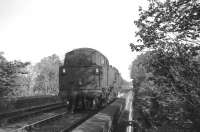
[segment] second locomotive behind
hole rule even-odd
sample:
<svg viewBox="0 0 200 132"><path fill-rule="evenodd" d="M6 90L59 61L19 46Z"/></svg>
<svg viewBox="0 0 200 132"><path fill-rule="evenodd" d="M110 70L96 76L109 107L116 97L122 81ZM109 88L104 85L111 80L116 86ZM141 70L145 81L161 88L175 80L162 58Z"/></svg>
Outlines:
<svg viewBox="0 0 200 132"><path fill-rule="evenodd" d="M60 67L59 72L59 95L64 102L68 104L68 108L73 112L75 109L80 107L88 109L89 108L96 108L105 105L110 101L116 98L118 92L121 85L122 79L120 74L117 69L109 65L109 62L107 58L97 50L89 48L79 48L65 54L64 65Z"/></svg>

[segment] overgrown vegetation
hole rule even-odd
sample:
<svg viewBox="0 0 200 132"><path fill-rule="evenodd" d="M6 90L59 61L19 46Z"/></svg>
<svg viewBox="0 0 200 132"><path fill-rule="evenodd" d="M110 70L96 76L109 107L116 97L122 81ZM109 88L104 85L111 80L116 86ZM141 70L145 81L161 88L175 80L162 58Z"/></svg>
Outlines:
<svg viewBox="0 0 200 132"><path fill-rule="evenodd" d="M0 53L0 97L12 95L17 95L19 93L20 89L18 88L21 80L20 80L23 75L27 73L24 68L30 63L25 63L18 61L8 61L3 55L3 53Z"/></svg>
<svg viewBox="0 0 200 132"><path fill-rule="evenodd" d="M54 55L47 57L44 58L40 61L42 62L37 63L34 68L35 68L36 76L34 80L35 84L33 87L34 92L40 94L44 95L47 94L47 95L49 94L53 95L58 94L59 80L59 67L61 64L61 62L58 56L54 54Z"/></svg>
<svg viewBox="0 0 200 132"><path fill-rule="evenodd" d="M9 97L24 96L45 95L53 95L58 94L58 80L59 74L58 76L59 67L61 64L61 62L58 56L54 54L54 55L47 57L43 58L40 62L34 65L29 64L31 63L25 62L26 63L19 61L8 61L3 55L3 53L0 53L0 97Z"/></svg>
<svg viewBox="0 0 200 132"><path fill-rule="evenodd" d="M140 13L140 17L135 23L139 29L135 36L139 37L138 41L141 44L132 44L130 45L133 51L144 51L148 49L148 52L141 55L133 62L131 76L134 83L136 101L134 107L141 115L138 119L143 128L148 128L155 129L166 124L173 126L178 126L185 129L188 128L192 131L200 131L200 81L199 83L200 75L200 66L199 57L200 41L199 37L200 33L200 3L196 0L169 0L162 2L155 0L149 0L149 7L147 10L139 9Z"/></svg>

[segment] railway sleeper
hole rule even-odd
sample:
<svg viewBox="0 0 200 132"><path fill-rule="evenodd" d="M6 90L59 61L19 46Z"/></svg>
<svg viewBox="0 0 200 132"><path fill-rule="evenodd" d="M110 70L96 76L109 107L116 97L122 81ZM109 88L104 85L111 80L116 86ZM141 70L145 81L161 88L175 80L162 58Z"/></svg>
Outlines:
<svg viewBox="0 0 200 132"><path fill-rule="evenodd" d="M17 122L18 120L22 120L24 118L33 116L37 114L39 114L43 112L47 112L52 110L64 107L62 104L54 103L56 104L45 105L47 106L43 105L45 106L35 107L26 109L18 110L20 111L15 111L12 113L10 113L10 117L8 112L6 117L5 115L4 118L1 119L0 122L1 126L5 125L5 124ZM15 115L12 114L15 113Z"/></svg>

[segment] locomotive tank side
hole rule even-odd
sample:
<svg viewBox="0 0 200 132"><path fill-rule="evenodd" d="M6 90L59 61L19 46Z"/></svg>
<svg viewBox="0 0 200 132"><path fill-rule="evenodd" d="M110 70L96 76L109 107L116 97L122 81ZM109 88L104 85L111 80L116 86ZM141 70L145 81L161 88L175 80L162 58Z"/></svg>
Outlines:
<svg viewBox="0 0 200 132"><path fill-rule="evenodd" d="M119 72L115 67L111 66L109 68L109 83L108 83L110 90L110 97L111 99L116 98L119 90L121 86L120 80L121 76Z"/></svg>

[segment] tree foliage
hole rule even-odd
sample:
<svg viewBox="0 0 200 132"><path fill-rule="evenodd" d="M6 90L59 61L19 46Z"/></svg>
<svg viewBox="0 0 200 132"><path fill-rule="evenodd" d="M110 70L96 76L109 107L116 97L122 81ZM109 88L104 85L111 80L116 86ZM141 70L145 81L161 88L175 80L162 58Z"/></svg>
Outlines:
<svg viewBox="0 0 200 132"><path fill-rule="evenodd" d="M12 95L16 95L16 94L18 91L17 87L21 84L18 83L18 77L22 75L28 73L23 69L30 63L25 63L18 61L8 61L3 55L3 53L0 53L0 97Z"/></svg>
<svg viewBox="0 0 200 132"><path fill-rule="evenodd" d="M147 75L148 77L146 69L144 66L144 64L148 61L150 53L148 51L147 53L139 55L138 57L137 55L137 59L136 59L132 62L131 71L131 75L130 75L133 80L138 80L136 81L140 84L137 85L140 85L145 79Z"/></svg>
<svg viewBox="0 0 200 132"><path fill-rule="evenodd" d="M200 49L199 44L200 24L200 3L196 0L179 0L175 1L169 0L162 2L155 0L150 1L148 10L142 10L140 7L140 18L135 23L139 29L135 36L139 37L138 41L142 44L131 44L132 51L140 51L146 49L151 50L148 54L140 56L137 60L133 62L133 78L137 84L139 76L144 76L142 82L148 85L145 85L145 95L140 95L140 106L143 115L146 115L149 126L153 127L165 124L166 122L174 125L178 125L184 128L189 127L193 131L200 131L200 106L200 85L199 81L200 77L200 64L195 58L198 54ZM151 81L153 85L149 85L149 80ZM136 87L141 87L141 81L138 86ZM138 62L140 62L140 66L138 68ZM149 77L146 76L148 73Z"/></svg>
<svg viewBox="0 0 200 132"><path fill-rule="evenodd" d="M25 66L27 67L23 69L28 73L24 74L20 74L20 76L18 76L16 80L17 80L18 85L19 86L15 88L17 89L16 94L18 96L34 96L35 94L33 90L34 83L34 79L36 75L36 72L35 74L33 67L34 69L34 66L30 64L31 65Z"/></svg>
<svg viewBox="0 0 200 132"><path fill-rule="evenodd" d="M34 81L35 81L33 90L37 93L40 94L56 94L58 93L59 81L59 67L61 64L61 62L58 56L54 54L54 55L47 57L44 58L40 61L42 62L37 63L35 67L35 71L37 74Z"/></svg>
<svg viewBox="0 0 200 132"><path fill-rule="evenodd" d="M165 49L165 51L174 51L178 52L177 48L178 48L183 45L189 48L190 48L190 46L198 48L200 40L199 41L200 24L199 26L200 19L199 21L200 11L200 4L198 0L181 0L175 1L171 0L167 0L163 3L159 1L155 0L150 0L150 2L148 10L144 10L140 7L139 12L140 10L140 17L135 23L139 30L140 31L136 32L136 36L139 36L138 42L142 42L143 43L139 45L133 44L131 44L131 48L138 51L144 49L144 48L159 49Z"/></svg>
<svg viewBox="0 0 200 132"><path fill-rule="evenodd" d="M61 62L58 56L54 54L54 55L47 57L43 58L40 62L35 65L31 65L29 62L24 63L20 61L8 61L3 55L3 53L0 53L0 97L9 96L9 97L18 96L32 96L40 94L40 95L57 94L58 92L59 67L61 64Z"/></svg>

